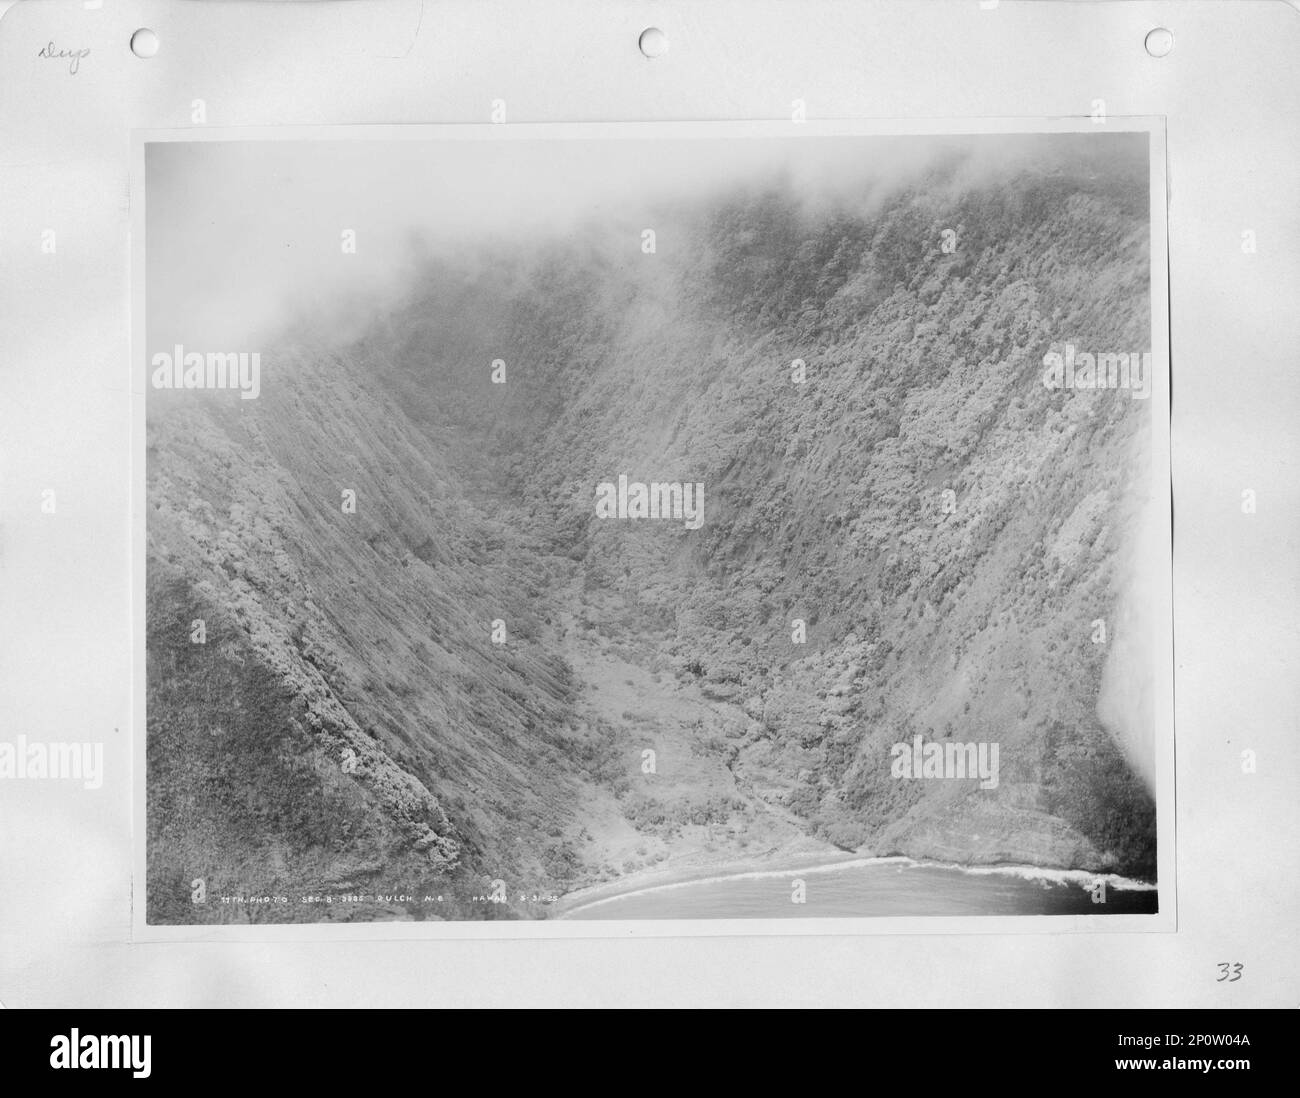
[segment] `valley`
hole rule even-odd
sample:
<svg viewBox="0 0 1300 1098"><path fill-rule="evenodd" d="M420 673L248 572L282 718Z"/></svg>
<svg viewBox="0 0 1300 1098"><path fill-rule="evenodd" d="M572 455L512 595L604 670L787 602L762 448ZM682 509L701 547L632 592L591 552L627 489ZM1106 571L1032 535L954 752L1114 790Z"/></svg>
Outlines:
<svg viewBox="0 0 1300 1098"><path fill-rule="evenodd" d="M1112 641L1127 625L1120 598L1146 489L1151 404L1121 392L1064 390L1042 384L1043 357L1061 346L1149 347L1149 269L1140 165L1109 180L1072 168L959 187L945 166L851 209L810 209L779 183L659 213L661 252L648 258L606 233L472 256L430 255L403 298L347 341L295 327L262 354L259 398L213 393L151 395L148 431L149 907L151 921L286 921L281 908L195 907L189 882L202 877L210 894L343 890L373 898L310 913L309 919L547 918L551 897L745 866L897 855L967 866L1023 865L1154 878L1154 798L1129 744L1097 715ZM1000 781L896 781L890 747L915 738L999 744ZM436 910L401 898L443 895ZM1109 674L1147 675L1141 662Z"/></svg>

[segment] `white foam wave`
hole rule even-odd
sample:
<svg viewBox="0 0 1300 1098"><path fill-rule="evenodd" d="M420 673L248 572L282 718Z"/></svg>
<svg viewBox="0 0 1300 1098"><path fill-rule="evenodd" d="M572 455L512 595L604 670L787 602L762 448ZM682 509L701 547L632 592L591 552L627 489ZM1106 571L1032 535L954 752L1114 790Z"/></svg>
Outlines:
<svg viewBox="0 0 1300 1098"><path fill-rule="evenodd" d="M1127 878L1114 874L1100 874L1078 869L1067 870L1030 866L1006 865L982 866L966 866L942 863L917 863L945 869L952 869L972 875L1005 875L1047 884L1078 885L1089 889L1096 884L1104 881L1108 889L1120 891L1157 891L1157 884Z"/></svg>

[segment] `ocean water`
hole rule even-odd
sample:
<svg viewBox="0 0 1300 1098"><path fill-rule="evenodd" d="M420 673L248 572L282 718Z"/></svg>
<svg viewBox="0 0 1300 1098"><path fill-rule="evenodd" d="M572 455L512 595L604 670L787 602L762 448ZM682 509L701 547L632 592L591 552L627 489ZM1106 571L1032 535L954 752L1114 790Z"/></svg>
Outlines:
<svg viewBox="0 0 1300 1098"><path fill-rule="evenodd" d="M1158 911L1156 886L1111 875L1022 867L961 867L919 863L907 858L858 859L827 865L718 875L698 880L649 887L576 905L560 917L567 919L615 920L662 919L878 917L882 916L1075 915L1146 914ZM794 881L803 880L806 902L798 905L791 900ZM1105 882L1105 902L1093 902L1097 883Z"/></svg>

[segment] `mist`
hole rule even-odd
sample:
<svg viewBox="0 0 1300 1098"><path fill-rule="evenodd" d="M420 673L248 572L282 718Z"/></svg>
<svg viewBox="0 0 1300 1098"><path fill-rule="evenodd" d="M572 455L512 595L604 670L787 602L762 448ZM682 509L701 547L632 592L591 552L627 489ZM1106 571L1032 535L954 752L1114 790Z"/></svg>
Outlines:
<svg viewBox="0 0 1300 1098"><path fill-rule="evenodd" d="M942 170L954 190L988 186L1028 168L1105 168L1120 159L1135 163L1145 155L1146 134L981 136L638 139L478 139L183 142L150 143L146 152L147 335L149 350L180 343L198 350L261 350L288 328L307 326L318 340L347 340L358 335L377 312L399 301L429 256L472 265L476 253L509 251L525 257L548 243L596 234L637 256L641 230L671 218L673 209L701 208L732 193L776 186L794 196L812 219L838 212L861 217L923 173ZM354 234L355 252L344 251L345 232Z"/></svg>
<svg viewBox="0 0 1300 1098"><path fill-rule="evenodd" d="M1134 522L1135 529L1124 540L1125 547L1118 559L1121 574L1115 619L1107 623L1110 639L1108 656L1103 670L1097 706L1098 717L1134 772L1140 776L1150 792L1155 793L1154 735L1155 721L1154 690L1157 672L1152 660L1157 632L1151 605L1160 602L1151 596L1158 579L1157 562L1168 557L1168 531L1162 524L1160 510L1147 494Z"/></svg>

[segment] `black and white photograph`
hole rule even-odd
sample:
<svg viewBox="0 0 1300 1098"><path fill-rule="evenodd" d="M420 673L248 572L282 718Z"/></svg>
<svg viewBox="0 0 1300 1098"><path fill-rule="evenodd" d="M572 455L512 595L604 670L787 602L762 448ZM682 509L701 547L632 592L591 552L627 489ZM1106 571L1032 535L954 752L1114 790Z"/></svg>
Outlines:
<svg viewBox="0 0 1300 1098"><path fill-rule="evenodd" d="M0 1036L14 1093L126 1078L185 1088L199 1075L269 1088L388 1089L441 1050L460 1010L483 1048L484 1012L655 1012L634 1037L580 1042L583 1078L617 1091L629 1061L678 1066L669 1011L778 1011L783 1048L800 1047L794 1014L853 1010L902 1077L969 1087L976 1055L999 1049L1021 1075L1184 1085L1193 1076L1241 1090L1284 1070L1300 985L1300 628L1300 203L1300 0L0 0ZM510 1064L558 1064L556 1040L526 1017Z"/></svg>
<svg viewBox="0 0 1300 1098"><path fill-rule="evenodd" d="M142 434L144 579L136 598L147 687L137 722L145 926L520 923L835 925L1053 925L1049 916L1087 917L1092 929L1137 929L1172 911L1170 542L1163 143L1153 127L1086 123L879 130L849 126L557 126L537 135L501 127L318 130L292 137L144 138L136 368L148 377Z"/></svg>

